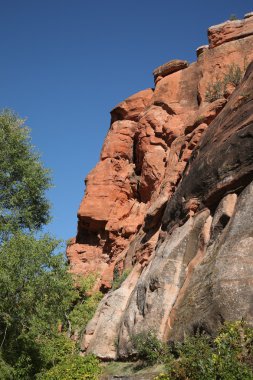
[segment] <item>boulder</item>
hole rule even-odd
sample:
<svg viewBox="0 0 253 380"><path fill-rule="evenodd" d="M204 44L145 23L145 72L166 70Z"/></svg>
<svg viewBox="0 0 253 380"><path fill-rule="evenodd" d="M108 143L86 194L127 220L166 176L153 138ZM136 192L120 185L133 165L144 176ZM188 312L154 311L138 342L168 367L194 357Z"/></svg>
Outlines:
<svg viewBox="0 0 253 380"><path fill-rule="evenodd" d="M188 67L189 63L187 61L183 60L172 60L156 68L153 72L155 82L160 77L164 77L173 73L184 69Z"/></svg>
<svg viewBox="0 0 253 380"><path fill-rule="evenodd" d="M120 103L111 111L111 118L112 124L114 121L121 120L127 120L138 121L139 116L142 111L150 104L151 99L153 95L153 90L149 88L150 89L143 90L131 96Z"/></svg>

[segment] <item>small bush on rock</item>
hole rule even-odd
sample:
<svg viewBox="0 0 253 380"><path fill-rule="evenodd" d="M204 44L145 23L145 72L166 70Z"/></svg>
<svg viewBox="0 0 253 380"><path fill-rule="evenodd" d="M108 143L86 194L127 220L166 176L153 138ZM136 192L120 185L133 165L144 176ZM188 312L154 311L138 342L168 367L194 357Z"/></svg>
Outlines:
<svg viewBox="0 0 253 380"><path fill-rule="evenodd" d="M222 81L221 80L217 80L217 81L213 83L209 83L206 92L205 97L206 101L210 102L210 103L214 101L223 97L224 93L224 86Z"/></svg>
<svg viewBox="0 0 253 380"><path fill-rule="evenodd" d="M214 101L223 97L225 93L227 85L230 84L234 86L238 86L242 79L243 73L241 69L237 64L233 63L232 64L228 66L227 72L224 75L223 79L218 79L214 82L208 83L208 84L205 95L205 100L210 103Z"/></svg>
<svg viewBox="0 0 253 380"><path fill-rule="evenodd" d="M120 275L118 268L115 268L114 271L114 276L112 285L112 289L115 290L119 288L128 276L130 272L130 270L128 269L124 270Z"/></svg>
<svg viewBox="0 0 253 380"><path fill-rule="evenodd" d="M230 66L229 64L228 70L224 77L223 82L223 83L226 87L227 84L233 84L234 86L238 86L242 79L243 72L242 71L240 67L234 63L233 62Z"/></svg>
<svg viewBox="0 0 253 380"><path fill-rule="evenodd" d="M231 14L229 18L230 21L234 21L239 19L238 18L235 14Z"/></svg>

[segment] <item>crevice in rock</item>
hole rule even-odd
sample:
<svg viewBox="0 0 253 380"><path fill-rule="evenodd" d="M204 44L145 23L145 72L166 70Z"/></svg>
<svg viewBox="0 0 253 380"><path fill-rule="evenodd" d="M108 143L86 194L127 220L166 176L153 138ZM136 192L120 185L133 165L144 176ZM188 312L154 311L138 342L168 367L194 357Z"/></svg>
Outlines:
<svg viewBox="0 0 253 380"><path fill-rule="evenodd" d="M175 111L169 106L165 103L156 101L154 103L155 106L159 106L160 107L164 110L170 115L176 115Z"/></svg>
<svg viewBox="0 0 253 380"><path fill-rule="evenodd" d="M231 218L227 215L226 214L222 214L219 220L215 226L212 232L211 238L210 240L210 244L217 239L217 238L221 233L228 223Z"/></svg>
<svg viewBox="0 0 253 380"><path fill-rule="evenodd" d="M134 167L135 173L138 176L142 175L141 174L141 167L139 161L138 163L139 159L137 153L137 147L139 143L138 134L136 133L133 139L133 162L135 165L135 169Z"/></svg>
<svg viewBox="0 0 253 380"><path fill-rule="evenodd" d="M100 239L98 235L99 231L95 232L96 231L89 231L89 224L84 221L80 220L78 223L78 232L76 238L76 243L81 244L87 244L93 246L97 246L99 243ZM100 232L103 232L104 230L102 226L101 225ZM105 226L106 222L105 221L103 225Z"/></svg>

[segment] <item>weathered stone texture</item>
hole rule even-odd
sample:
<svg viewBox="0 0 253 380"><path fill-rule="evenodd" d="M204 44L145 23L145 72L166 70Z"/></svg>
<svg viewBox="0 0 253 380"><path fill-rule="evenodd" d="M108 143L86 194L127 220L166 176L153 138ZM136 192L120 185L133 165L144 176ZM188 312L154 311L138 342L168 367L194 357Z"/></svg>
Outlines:
<svg viewBox="0 0 253 380"><path fill-rule="evenodd" d="M208 29L208 35L210 49L220 45L233 40L241 39L253 34L253 18L248 14L244 20L238 20L228 21L223 23L219 25L214 26Z"/></svg>
<svg viewBox="0 0 253 380"><path fill-rule="evenodd" d="M253 230L252 226L253 186L253 181L240 195L234 212L230 220L225 209L222 230L222 222L219 226L219 235L215 227L215 222L222 217L219 207L214 217L213 221L211 239L205 257L200 265L196 268L193 276L179 304L175 313L174 323L170 332L170 339L182 339L185 333L192 333L198 329L210 333L214 333L219 325L225 320L233 321L243 319L253 325L253 268L251 264L253 259Z"/></svg>
<svg viewBox="0 0 253 380"><path fill-rule="evenodd" d="M86 191L78 212L78 233L69 246L67 252L71 272L83 275L92 272L99 273L98 286L107 293L87 327L82 342L82 349L105 359L125 358L133 352L131 336L145 330L154 330L161 339L182 339L184 332L192 333L199 328L213 333L223 321L243 318L253 325L253 274L252 270L253 238L252 208L253 176L253 63L247 66L253 59L253 17L249 15L242 21L227 22L209 29L209 46L198 49L198 61L189 65L183 61L173 61L161 66L154 71L156 88L141 91L122 102L111 111L112 122L101 152L100 161L86 179ZM241 84L236 88L235 84L229 82L220 98L210 103L206 101L207 88L217 80L222 81L231 68L236 66L244 72L248 68ZM117 291L110 291L115 266L121 272L127 268L132 272Z"/></svg>
<svg viewBox="0 0 253 380"><path fill-rule="evenodd" d="M187 61L179 60L172 60L160 66L153 71L154 78L155 82L156 82L164 77L173 73L177 71L182 70L188 67L189 63Z"/></svg>

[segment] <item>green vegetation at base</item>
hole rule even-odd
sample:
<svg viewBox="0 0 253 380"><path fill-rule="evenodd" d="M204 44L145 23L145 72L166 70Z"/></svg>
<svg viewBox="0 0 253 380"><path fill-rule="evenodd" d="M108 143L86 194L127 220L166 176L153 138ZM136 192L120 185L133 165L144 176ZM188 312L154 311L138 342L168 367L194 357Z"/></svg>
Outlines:
<svg viewBox="0 0 253 380"><path fill-rule="evenodd" d="M96 380L101 373L101 369L99 365L99 360L92 355L88 355L83 357L77 355L75 356L71 355L69 356L65 357L56 365L48 371L42 374L37 377L38 380Z"/></svg>
<svg viewBox="0 0 253 380"><path fill-rule="evenodd" d="M144 364L148 365L156 363L163 363L166 370L154 379L159 380L253 380L253 328L248 327L244 321L239 322L227 323L222 327L217 336L213 338L205 334L189 337L185 338L184 342L179 342L169 345L158 341L154 334L148 333L137 336L135 347L137 354L137 358L141 359Z"/></svg>
<svg viewBox="0 0 253 380"><path fill-rule="evenodd" d="M0 380L24 380L45 379L78 380L84 379L96 380L100 371L98 360L92 356L80 357L76 342L71 339L77 329L91 318L100 295L89 292L94 280L89 278L84 279L82 287L77 289L74 282L74 278L68 273L65 257L59 253L60 246L58 241L48 235L41 235L40 230L49 220L49 204L45 196L46 190L50 187L51 183L48 170L43 167L39 159L39 155L31 144L29 130L24 126L24 122L13 113L5 110L0 116ZM83 312L85 317L81 318Z"/></svg>
<svg viewBox="0 0 253 380"><path fill-rule="evenodd" d="M143 366L141 361L134 361L136 362L130 361L114 361L112 362L105 362L101 364L102 372L101 379L106 380L112 376L118 377L123 376L136 376L137 378L140 376L146 379L152 379L160 373L165 372L165 366L162 364L157 364L150 366L146 366L148 365Z"/></svg>
<svg viewBox="0 0 253 380"><path fill-rule="evenodd" d="M163 342L157 338L154 332L148 331L149 332L144 332L134 335L132 338L133 347L134 347L137 353L138 359L140 359L144 364L149 365L153 365L157 363L164 363L164 358L168 356L170 352L169 351L169 346L164 342Z"/></svg>

